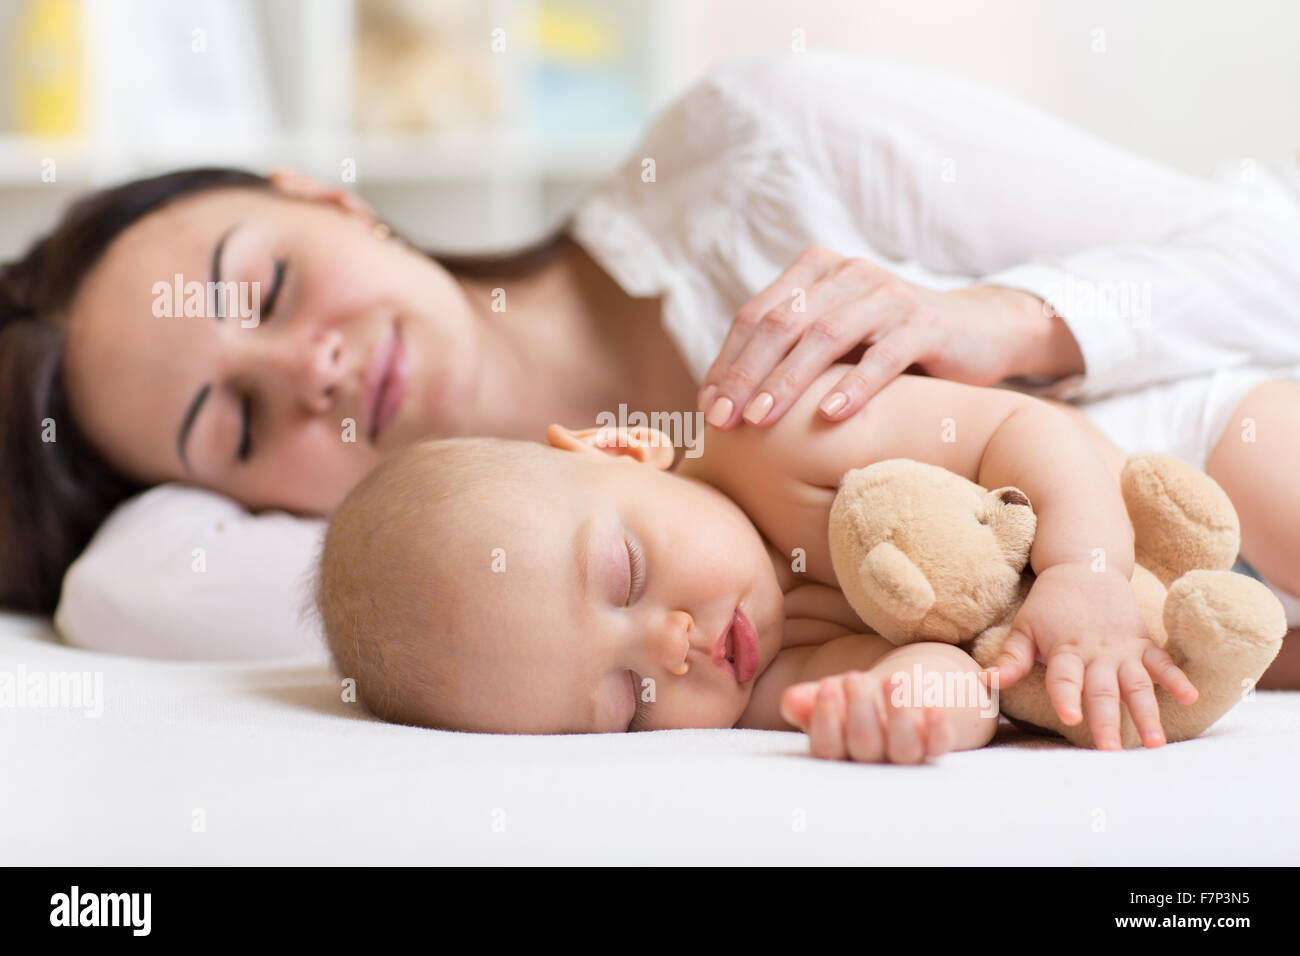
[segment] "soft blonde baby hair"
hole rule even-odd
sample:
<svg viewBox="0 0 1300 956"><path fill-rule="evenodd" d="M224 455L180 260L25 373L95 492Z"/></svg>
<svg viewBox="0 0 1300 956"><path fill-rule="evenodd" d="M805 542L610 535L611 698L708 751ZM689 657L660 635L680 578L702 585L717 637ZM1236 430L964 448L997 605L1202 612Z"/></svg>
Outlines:
<svg viewBox="0 0 1300 956"><path fill-rule="evenodd" d="M343 677L355 679L359 701L382 720L426 726L445 726L445 719L438 704L439 690L453 677L437 648L458 617L454 574L460 569L446 547L453 526L472 519L474 509L488 507L492 494L517 493L529 459L548 450L539 444L490 438L454 438L417 443L386 458L351 491L332 516L321 548L313 599L332 658Z"/></svg>

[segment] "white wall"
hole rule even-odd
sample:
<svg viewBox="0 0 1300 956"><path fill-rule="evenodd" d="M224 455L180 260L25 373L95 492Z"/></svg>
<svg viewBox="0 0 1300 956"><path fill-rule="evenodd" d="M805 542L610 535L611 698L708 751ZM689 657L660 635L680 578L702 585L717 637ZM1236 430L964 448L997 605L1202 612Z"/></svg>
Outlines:
<svg viewBox="0 0 1300 956"><path fill-rule="evenodd" d="M1286 161L1300 150L1300 0L840 0L640 0L656 11L657 63L665 97L685 87L716 61L734 53L790 49L793 30L804 29L808 46L841 49L943 70L1010 92L1118 144L1195 173L1207 173L1223 158L1249 157L1266 162ZM432 245L455 248L457 237L482 234L490 202L456 183L439 191L399 180L361 186L386 216ZM0 258L18 253L65 206L68 188L0 181ZM560 187L548 187L545 203L548 218L586 186L579 175ZM0 68L5 62L12 18L21 0L0 0ZM265 0L286 15L315 0ZM3 111L0 107L0 159L4 158Z"/></svg>
<svg viewBox="0 0 1300 956"><path fill-rule="evenodd" d="M1268 161L1300 150L1300 2L1293 0L894 0L700 0L682 4L680 76L690 77L725 55L761 49L789 49L793 29L804 28L809 46L847 50L948 71L1009 92L1112 141L1190 171L1204 173L1226 156L1249 156ZM1103 31L1104 52L1094 52L1095 30Z"/></svg>

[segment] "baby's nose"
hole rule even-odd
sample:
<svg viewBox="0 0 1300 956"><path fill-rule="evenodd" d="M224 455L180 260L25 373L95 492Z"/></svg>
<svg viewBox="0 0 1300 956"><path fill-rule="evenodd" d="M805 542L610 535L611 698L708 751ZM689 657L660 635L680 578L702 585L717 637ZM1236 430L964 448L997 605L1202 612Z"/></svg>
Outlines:
<svg viewBox="0 0 1300 956"><path fill-rule="evenodd" d="M685 611L673 610L664 615L656 629L654 637L656 655L664 669L676 676L681 676L689 671L690 638L696 626L692 616Z"/></svg>

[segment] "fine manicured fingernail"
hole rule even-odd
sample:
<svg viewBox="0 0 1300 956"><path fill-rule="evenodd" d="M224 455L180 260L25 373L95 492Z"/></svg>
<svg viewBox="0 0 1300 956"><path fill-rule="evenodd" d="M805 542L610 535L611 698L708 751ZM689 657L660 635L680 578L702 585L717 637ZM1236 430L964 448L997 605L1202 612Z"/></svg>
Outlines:
<svg viewBox="0 0 1300 956"><path fill-rule="evenodd" d="M720 428L725 425L732 415L734 408L734 404L729 398L721 397L713 403L706 417L707 422L715 428Z"/></svg>
<svg viewBox="0 0 1300 956"><path fill-rule="evenodd" d="M713 385L708 385L701 394L698 405L699 410L703 411L710 408L716 395L717 390L717 386Z"/></svg>
<svg viewBox="0 0 1300 956"><path fill-rule="evenodd" d="M774 398L770 393L761 392L752 399L746 407L742 416L748 423L759 425L771 410L774 404Z"/></svg>
<svg viewBox="0 0 1300 956"><path fill-rule="evenodd" d="M847 403L847 396L840 392L835 392L821 403L820 408L823 413L827 415L834 415L844 407Z"/></svg>

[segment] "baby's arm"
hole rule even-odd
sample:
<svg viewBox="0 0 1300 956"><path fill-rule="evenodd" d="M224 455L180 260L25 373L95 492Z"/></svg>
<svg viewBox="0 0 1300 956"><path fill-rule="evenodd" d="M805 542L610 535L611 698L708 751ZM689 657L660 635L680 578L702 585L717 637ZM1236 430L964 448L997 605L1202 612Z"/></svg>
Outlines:
<svg viewBox="0 0 1300 956"><path fill-rule="evenodd" d="M1037 580L1015 623L998 667L1004 688L1024 676L1039 655L1048 662L1048 688L1058 713L1067 724L1079 723L1081 695L1087 699L1089 722L1099 747L1119 748L1119 702L1122 695L1147 745L1163 742L1151 679L1161 682L1182 704L1194 700L1197 692L1173 662L1149 640L1129 584L1133 563L1132 531L1115 479L1085 435L1064 412L1028 396L1006 390L978 388L932 378L902 376L885 388L857 416L837 424L824 423L816 414L814 397L830 387L844 369L831 368L782 421L745 439L745 455L773 456L768 463L807 483L834 489L846 471L890 458L908 458L943 467L990 488L1013 484L1029 496L1039 520L1031 561Z"/></svg>
<svg viewBox="0 0 1300 956"><path fill-rule="evenodd" d="M981 683L980 668L971 657L953 645L925 642L896 648L877 635L848 635L815 647L795 647L783 651L758 681L750 705L738 726L803 731L808 735L814 757L871 762L913 763L951 751L984 747L996 730L998 712Z"/></svg>
<svg viewBox="0 0 1300 956"><path fill-rule="evenodd" d="M1039 520L1030 561L1037 578L995 665L1003 687L1022 679L1040 656L1047 661L1047 688L1061 720L1073 726L1081 719L1080 705L1086 706L1094 741L1099 749L1120 749L1120 698L1124 699L1146 747L1164 744L1152 679L1185 704L1196 700L1196 689L1166 654L1149 641L1131 586L1134 558L1131 525L1114 477L1099 456L1089 453L1072 422L1066 428L1060 411L1037 401L1012 413L990 436L981 459L978 482L989 489L1013 483L1029 496Z"/></svg>

